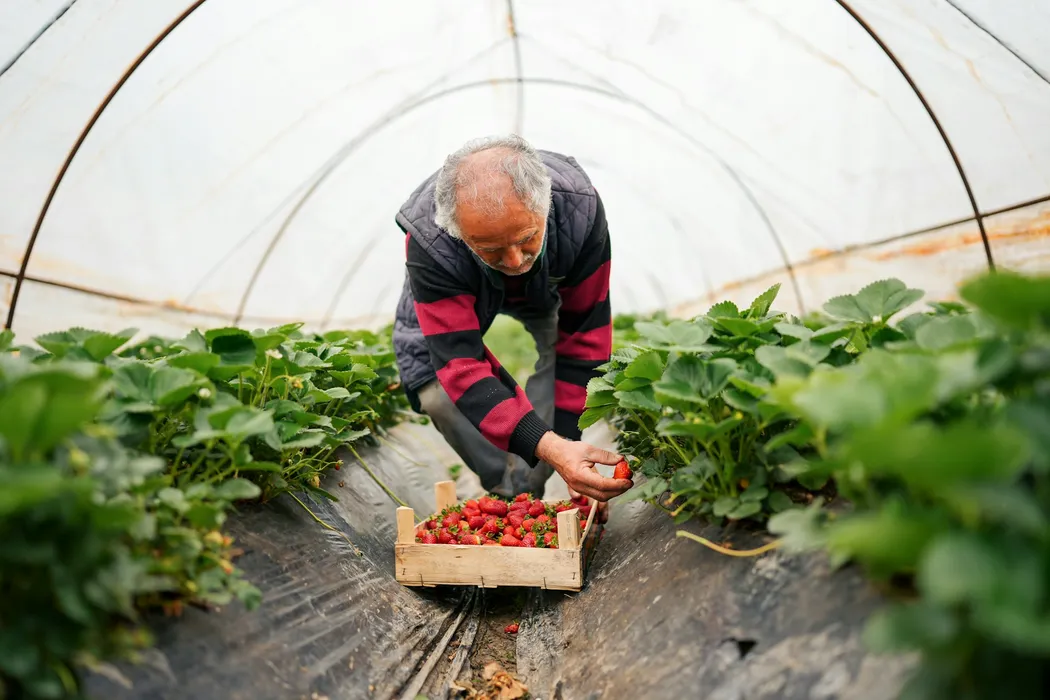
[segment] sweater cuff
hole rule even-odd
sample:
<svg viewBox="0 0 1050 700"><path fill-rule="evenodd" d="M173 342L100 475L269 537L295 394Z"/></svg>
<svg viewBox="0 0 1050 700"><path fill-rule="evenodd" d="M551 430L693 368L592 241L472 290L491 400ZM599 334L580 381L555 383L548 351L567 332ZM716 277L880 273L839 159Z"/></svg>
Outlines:
<svg viewBox="0 0 1050 700"><path fill-rule="evenodd" d="M582 432L579 428L579 420L581 415L557 407L555 411L554 429L557 434L569 440L578 441L582 437Z"/></svg>
<svg viewBox="0 0 1050 700"><path fill-rule="evenodd" d="M525 414L519 422L512 435L509 444L510 452L518 455L531 467L535 466L539 460L535 453L541 438L552 429L533 410Z"/></svg>

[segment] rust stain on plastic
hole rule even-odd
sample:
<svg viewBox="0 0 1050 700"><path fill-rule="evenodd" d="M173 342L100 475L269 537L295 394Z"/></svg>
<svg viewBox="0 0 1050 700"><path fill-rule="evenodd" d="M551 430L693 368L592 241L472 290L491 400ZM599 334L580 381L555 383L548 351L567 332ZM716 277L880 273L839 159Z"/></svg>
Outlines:
<svg viewBox="0 0 1050 700"><path fill-rule="evenodd" d="M872 260L881 261L905 257L924 257L938 254L951 250L982 244L980 232L970 230L964 233L943 235L935 239L905 246L895 250L869 256ZM1046 210L1025 220L996 225L986 219L986 230L990 242L1009 240L1013 242L1038 240L1046 238L1050 240L1050 210Z"/></svg>

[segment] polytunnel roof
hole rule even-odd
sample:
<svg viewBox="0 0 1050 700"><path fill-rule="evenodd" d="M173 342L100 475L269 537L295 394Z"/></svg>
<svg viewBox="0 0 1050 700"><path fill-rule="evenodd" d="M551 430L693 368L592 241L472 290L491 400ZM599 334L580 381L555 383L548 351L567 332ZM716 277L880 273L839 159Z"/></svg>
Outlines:
<svg viewBox="0 0 1050 700"><path fill-rule="evenodd" d="M747 299L774 282L784 283L777 306L796 313L878 277L894 276L946 298L959 278L990 265L1045 269L1050 261L1050 4L1043 0L780 0L631 1L483 0L455 3L321 0L26 0L0 4L0 270L8 326L25 336L75 325L172 333L196 326L270 325L298 319L320 328L380 323L391 317L403 279L403 243L393 217L402 200L455 148L476 135L515 131L538 147L576 156L603 195L613 239L612 299L614 313L666 309L683 314L718 297Z"/></svg>

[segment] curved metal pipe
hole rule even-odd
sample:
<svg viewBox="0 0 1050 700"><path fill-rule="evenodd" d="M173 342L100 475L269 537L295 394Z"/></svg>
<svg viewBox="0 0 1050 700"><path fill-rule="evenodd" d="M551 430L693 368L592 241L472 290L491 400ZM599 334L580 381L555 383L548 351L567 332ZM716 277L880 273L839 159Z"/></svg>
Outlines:
<svg viewBox="0 0 1050 700"><path fill-rule="evenodd" d="M916 96L922 104L940 135L953 160L972 207L975 219L977 223L984 248L987 262L989 269L995 271L995 266L993 256L983 219L968 178L957 154L943 126L917 84L900 61L869 24L852 8L846 0L835 0L871 37L893 63L912 89Z"/></svg>
<svg viewBox="0 0 1050 700"><path fill-rule="evenodd" d="M260 274L293 221L321 186L335 170L367 140L401 118L430 103L460 92L503 84L540 84L579 90L629 104L639 109L711 157L734 183L757 213L774 242L791 282L800 308L805 308L793 265L788 257L782 241L764 209L752 191L733 168L707 146L640 101L628 95L603 88L571 81L551 78L511 78L507 77L474 81L447 88L423 97L400 108L396 113L377 121L339 149L338 156L329 159L316 175L316 179L304 193L279 227L256 267L237 309L235 323L241 317Z"/></svg>
<svg viewBox="0 0 1050 700"><path fill-rule="evenodd" d="M516 18L514 10L514 0L506 0L508 17L508 30L512 41L515 70L515 74L519 81L517 89L516 111L514 125L514 133L521 135L523 131L524 103L525 93L523 80L523 64L520 43L520 37L517 29Z"/></svg>
<svg viewBox="0 0 1050 700"><path fill-rule="evenodd" d="M196 0L177 17L144 49L107 94L85 126L67 156L55 179L39 214L27 244L15 282L5 326L6 330L11 328L19 297L30 259L44 221L59 187L63 181L72 162L93 128L109 105L133 74L156 48L184 21L203 5L206 0Z"/></svg>

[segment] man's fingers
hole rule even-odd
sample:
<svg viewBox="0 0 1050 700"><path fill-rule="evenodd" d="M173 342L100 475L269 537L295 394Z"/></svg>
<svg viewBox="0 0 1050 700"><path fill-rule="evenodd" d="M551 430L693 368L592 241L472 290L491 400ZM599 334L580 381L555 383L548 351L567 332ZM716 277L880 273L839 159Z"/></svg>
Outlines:
<svg viewBox="0 0 1050 700"><path fill-rule="evenodd" d="M618 480L604 477L595 470L589 468L579 470L571 487L580 492L599 501L606 501L629 490L633 483L628 480Z"/></svg>
<svg viewBox="0 0 1050 700"><path fill-rule="evenodd" d="M591 446L587 451L586 455L586 459L596 463L607 465L615 465L624 458L617 453L608 451L600 448Z"/></svg>

